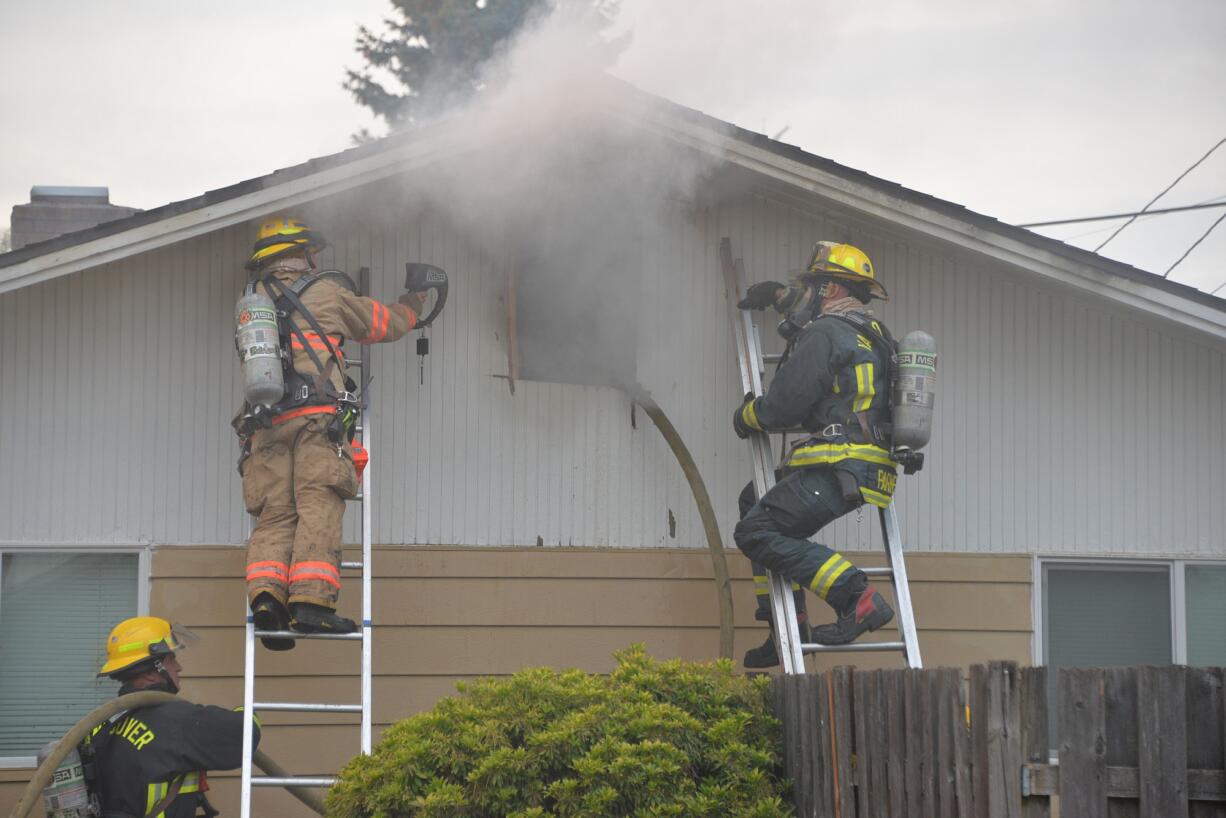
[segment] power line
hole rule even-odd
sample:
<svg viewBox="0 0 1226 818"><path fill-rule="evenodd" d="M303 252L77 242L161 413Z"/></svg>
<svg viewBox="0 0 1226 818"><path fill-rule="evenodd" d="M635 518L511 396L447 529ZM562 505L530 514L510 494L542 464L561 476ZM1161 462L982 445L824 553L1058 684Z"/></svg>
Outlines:
<svg viewBox="0 0 1226 818"><path fill-rule="evenodd" d="M1142 208L1141 213L1145 212L1153 204L1170 190L1189 173L1204 161L1226 141L1226 136L1217 143L1203 156L1181 174L1169 185ZM1138 216L1133 216L1099 245L1095 248L1094 252L1098 252L1110 241L1135 220Z"/></svg>
<svg viewBox="0 0 1226 818"><path fill-rule="evenodd" d="M1223 213L1209 228L1209 229L1188 248L1178 260L1171 265L1163 275L1164 278L1168 277L1172 270L1180 263L1220 224L1226 219L1226 213Z"/></svg>
<svg viewBox="0 0 1226 818"><path fill-rule="evenodd" d="M1159 209L1068 219L1021 224L1015 226L1027 228L1050 226L1109 220L1121 218L1156 215L1202 209L1226 207L1226 202L1213 202Z"/></svg>

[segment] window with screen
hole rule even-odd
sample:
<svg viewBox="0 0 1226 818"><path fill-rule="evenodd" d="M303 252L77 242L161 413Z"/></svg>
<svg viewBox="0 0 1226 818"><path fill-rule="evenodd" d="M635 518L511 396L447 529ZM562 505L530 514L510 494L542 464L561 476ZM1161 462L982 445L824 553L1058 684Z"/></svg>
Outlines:
<svg viewBox="0 0 1226 818"><path fill-rule="evenodd" d="M0 554L0 759L31 759L44 744L63 735L80 717L116 694L117 684L111 680L94 678L104 659L104 639L116 623L138 613L139 556L131 553L56 553L17 551Z"/></svg>
<svg viewBox="0 0 1226 818"><path fill-rule="evenodd" d="M1049 737L1052 747L1058 746L1057 697L1058 667L1072 667L1170 664L1173 660L1170 582L1170 567L1165 565L1139 566L1045 563L1042 578L1044 664L1049 665Z"/></svg>
<svg viewBox="0 0 1226 818"><path fill-rule="evenodd" d="M1193 666L1226 666L1226 565L1188 563L1185 568L1185 593L1187 664Z"/></svg>

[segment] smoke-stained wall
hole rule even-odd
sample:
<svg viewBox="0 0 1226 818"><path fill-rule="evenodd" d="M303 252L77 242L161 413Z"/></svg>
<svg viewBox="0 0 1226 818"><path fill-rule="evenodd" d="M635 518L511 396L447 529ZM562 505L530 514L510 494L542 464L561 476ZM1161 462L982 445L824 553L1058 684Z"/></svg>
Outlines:
<svg viewBox="0 0 1226 818"><path fill-rule="evenodd" d="M852 240L868 251L893 298L878 311L897 334L921 326L934 332L941 351L936 426L925 471L900 481L898 503L908 546L922 550L1220 554L1226 513L1212 498L1224 481L1226 354L1201 336L1055 290L1035 280L910 240L889 225L873 225L760 188L723 200L672 198L652 239L643 243L635 366L639 383L668 413L697 459L729 538L737 493L749 476L747 452L729 426L740 392L717 253L720 236L729 236L753 279L782 277L800 264L817 236ZM506 285L511 259L492 254L440 212L405 197L403 180L392 180L307 207L301 213L334 241L323 262L352 271L365 264L374 270L374 294L390 302L402 288L404 261L439 263L453 276L450 306L431 333L431 353L420 370L413 339L373 348L375 539L379 543L703 548L705 544L687 485L656 430L623 389L519 380L512 395L508 381ZM240 400L231 321L255 225L247 225L0 296L0 543L66 546L82 543L239 544L245 531L230 419ZM821 535L843 549L873 543L875 520L852 514ZM356 507L350 515L349 540L356 540Z"/></svg>

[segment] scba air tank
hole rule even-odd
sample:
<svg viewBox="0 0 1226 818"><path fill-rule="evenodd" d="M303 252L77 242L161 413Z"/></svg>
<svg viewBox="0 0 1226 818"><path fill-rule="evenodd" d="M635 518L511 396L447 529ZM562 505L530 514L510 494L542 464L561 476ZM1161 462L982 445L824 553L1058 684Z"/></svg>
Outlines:
<svg viewBox="0 0 1226 818"><path fill-rule="evenodd" d="M85 777L81 758L75 746L68 753L54 772L50 783L43 791L43 797L45 812L48 818L83 818L100 814L96 804L90 796ZM43 747L36 757L39 765L53 753L59 741L52 741Z"/></svg>
<svg viewBox="0 0 1226 818"><path fill-rule="evenodd" d="M276 308L272 300L265 294L255 291L242 295L236 305L236 345L242 369L245 400L252 406L270 407L283 397L285 388L281 349L279 343Z"/></svg>
<svg viewBox="0 0 1226 818"><path fill-rule="evenodd" d="M896 448L905 447L913 451L921 450L929 441L932 429L936 380L936 342L930 334L918 330L910 332L899 342L896 368L897 374L892 403L893 443Z"/></svg>

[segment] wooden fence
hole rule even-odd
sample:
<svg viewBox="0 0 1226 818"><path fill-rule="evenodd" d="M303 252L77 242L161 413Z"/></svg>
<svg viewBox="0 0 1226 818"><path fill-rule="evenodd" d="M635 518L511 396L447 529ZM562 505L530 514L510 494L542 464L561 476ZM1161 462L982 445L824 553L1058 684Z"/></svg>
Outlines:
<svg viewBox="0 0 1226 818"><path fill-rule="evenodd" d="M1226 816L1226 695L1222 668L1148 667L1058 669L1058 748L1048 742L1048 669L996 662L972 667L968 684L958 669L870 671L839 668L820 674L776 678L774 690L776 713L783 725L785 769L793 784L796 813L803 818L1115 818L1119 816L1155 818Z"/></svg>

